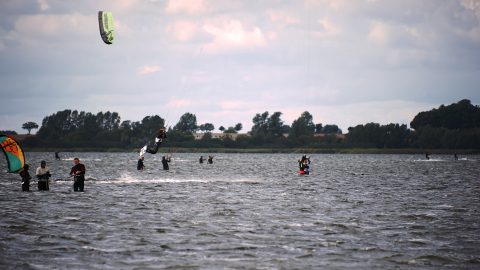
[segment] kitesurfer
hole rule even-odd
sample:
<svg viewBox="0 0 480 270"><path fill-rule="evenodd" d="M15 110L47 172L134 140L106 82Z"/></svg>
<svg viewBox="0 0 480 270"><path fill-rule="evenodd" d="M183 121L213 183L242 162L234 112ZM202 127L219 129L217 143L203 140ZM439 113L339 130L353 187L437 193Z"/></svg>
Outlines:
<svg viewBox="0 0 480 270"><path fill-rule="evenodd" d="M163 139L167 138L166 133L164 128L161 128L157 136L153 145L145 145L140 151L140 156L143 156L143 153L147 152L148 153L155 154L157 153L160 146L163 141Z"/></svg>
<svg viewBox="0 0 480 270"><path fill-rule="evenodd" d="M454 160L458 160L458 156L457 153L454 153Z"/></svg>
<svg viewBox="0 0 480 270"><path fill-rule="evenodd" d="M38 179L38 190L40 191L45 190L49 190L49 179L51 176L50 170L49 169L46 165L46 161L42 160L40 164L40 168L39 166L36 171L36 175Z"/></svg>
<svg viewBox="0 0 480 270"><path fill-rule="evenodd" d="M210 156L209 154L208 158L208 162L209 164L213 164L213 156Z"/></svg>
<svg viewBox="0 0 480 270"><path fill-rule="evenodd" d="M430 154L427 152L425 155L426 160L430 160Z"/></svg>
<svg viewBox="0 0 480 270"><path fill-rule="evenodd" d="M59 152L55 152L55 160L60 160Z"/></svg>
<svg viewBox="0 0 480 270"><path fill-rule="evenodd" d="M71 170L70 175L74 177L74 183L73 187L75 192L79 191L82 192L84 191L84 185L86 168L82 163L81 165L79 158L74 158L74 165Z"/></svg>
<svg viewBox="0 0 480 270"><path fill-rule="evenodd" d="M302 174L309 174L309 164L311 163L310 158L305 155L304 154L300 160L298 160L299 166L299 173Z"/></svg>
<svg viewBox="0 0 480 270"><path fill-rule="evenodd" d="M138 161L137 166L137 170L143 170L144 168L144 164L143 162L144 158L143 156L139 158Z"/></svg>
<svg viewBox="0 0 480 270"><path fill-rule="evenodd" d="M32 178L29 173L28 171L29 169L29 165L27 164L25 164L23 168L19 173L19 174L22 178L22 191L29 191L30 181Z"/></svg>
<svg viewBox="0 0 480 270"><path fill-rule="evenodd" d="M165 156L162 156L162 160L163 170L169 170L169 165L167 164L171 161L170 157L166 158Z"/></svg>
<svg viewBox="0 0 480 270"><path fill-rule="evenodd" d="M200 156L199 161L200 164L203 164L204 160L203 156Z"/></svg>

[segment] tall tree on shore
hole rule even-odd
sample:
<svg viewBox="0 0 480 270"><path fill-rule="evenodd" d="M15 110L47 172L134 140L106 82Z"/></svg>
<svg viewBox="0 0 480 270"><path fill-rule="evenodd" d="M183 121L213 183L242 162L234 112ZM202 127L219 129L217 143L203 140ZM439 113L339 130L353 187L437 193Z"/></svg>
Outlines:
<svg viewBox="0 0 480 270"><path fill-rule="evenodd" d="M183 114L180 118L179 122L175 125L174 130L180 131L186 133L193 133L198 129L196 115L188 112Z"/></svg>
<svg viewBox="0 0 480 270"><path fill-rule="evenodd" d="M31 130L34 129L38 129L39 125L34 122L27 122L22 125L22 129L26 129L27 130L29 135L31 134Z"/></svg>
<svg viewBox="0 0 480 270"><path fill-rule="evenodd" d="M315 125L313 122L313 117L308 111L304 111L298 119L294 120L291 127L290 135L294 137L307 136L312 136L315 130Z"/></svg>

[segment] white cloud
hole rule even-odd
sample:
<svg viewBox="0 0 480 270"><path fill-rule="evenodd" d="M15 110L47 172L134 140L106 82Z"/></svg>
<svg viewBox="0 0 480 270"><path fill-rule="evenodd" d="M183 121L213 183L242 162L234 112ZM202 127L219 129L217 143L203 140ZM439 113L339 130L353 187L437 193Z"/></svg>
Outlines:
<svg viewBox="0 0 480 270"><path fill-rule="evenodd" d="M94 16L87 16L79 14L66 14L64 15L28 15L20 16L15 23L14 29L11 34L14 35L17 40L24 40L28 39L33 40L43 40L48 43L49 42L61 40L63 41L68 40L74 41L72 34L77 40L79 36L91 35L92 28L97 27L98 22L96 22Z"/></svg>
<svg viewBox="0 0 480 270"><path fill-rule="evenodd" d="M279 23L285 25L292 25L297 24L301 21L294 15L290 14L286 12L277 11L273 10L269 10L265 13L270 20L271 21L275 23Z"/></svg>
<svg viewBox="0 0 480 270"><path fill-rule="evenodd" d="M49 6L47 0L37 0L37 2L41 11L45 11L49 9Z"/></svg>
<svg viewBox="0 0 480 270"><path fill-rule="evenodd" d="M205 9L205 5L203 0L168 0L166 4L165 11L172 14L184 12L185 13L191 14L195 14L203 12Z"/></svg>
<svg viewBox="0 0 480 270"><path fill-rule="evenodd" d="M171 108L177 109L180 108L185 108L189 106L194 103L192 100L181 98L172 97L168 103L167 103L166 107Z"/></svg>
<svg viewBox="0 0 480 270"><path fill-rule="evenodd" d="M138 74L143 75L155 73L159 72L161 69L161 67L157 65L145 65L147 66L140 67L138 70Z"/></svg>
<svg viewBox="0 0 480 270"><path fill-rule="evenodd" d="M225 51L232 49L240 49L262 47L266 45L266 43L264 35L260 28L255 26L249 31L245 29L244 25L238 20L225 19L208 22L203 26L203 30L213 37L213 41L205 45L205 50L210 53L213 53Z"/></svg>
<svg viewBox="0 0 480 270"><path fill-rule="evenodd" d="M185 42L186 41L190 41L197 33L198 35L199 27L195 23L188 21L183 20L179 20L172 23L167 26L167 32L168 32L174 35L177 40Z"/></svg>
<svg viewBox="0 0 480 270"><path fill-rule="evenodd" d="M389 43L390 37L390 28L384 23L378 21L374 21L371 25L370 31L368 34L368 39L374 43L378 44L379 45L386 45Z"/></svg>

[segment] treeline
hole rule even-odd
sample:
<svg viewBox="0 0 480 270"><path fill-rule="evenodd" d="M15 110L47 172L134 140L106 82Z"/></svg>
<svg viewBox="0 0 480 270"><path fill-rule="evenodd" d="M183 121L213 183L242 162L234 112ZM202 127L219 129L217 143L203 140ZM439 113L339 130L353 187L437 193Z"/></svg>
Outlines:
<svg viewBox="0 0 480 270"><path fill-rule="evenodd" d="M330 148L354 147L365 148L433 148L456 149L480 149L480 107L472 105L469 100L463 100L453 104L417 114L410 124L411 130L406 125L394 124L383 125L371 123L348 128L348 133L345 137L336 124L325 125L313 122L313 116L306 110L290 125L284 123L281 112L268 112L258 113L252 118L253 126L248 133L237 134L243 129L242 123L238 123L226 128L222 126L217 128L226 134L221 138L213 138L211 132L216 129L213 123L198 123L195 114L184 113L174 127L169 127L166 147L184 147L207 148L223 147L230 148L291 148L295 147ZM28 147L69 148L90 148L100 149L111 148L128 149L140 147L155 137L160 127L164 127L166 121L158 115L146 116L140 121L121 121L120 115L115 112L100 112L96 114L73 110L63 110L44 118L36 136L29 136L23 143ZM200 131L204 134L199 140L195 140L194 133Z"/></svg>

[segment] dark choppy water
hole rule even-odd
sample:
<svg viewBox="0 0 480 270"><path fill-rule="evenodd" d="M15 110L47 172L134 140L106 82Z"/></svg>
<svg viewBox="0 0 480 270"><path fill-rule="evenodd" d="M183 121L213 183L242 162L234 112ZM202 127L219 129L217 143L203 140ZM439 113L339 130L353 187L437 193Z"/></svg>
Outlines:
<svg viewBox="0 0 480 270"><path fill-rule="evenodd" d="M0 161L0 269L206 269L308 269L317 268L340 269L410 269L480 269L480 156L470 156L465 160L454 162L450 156L435 156L435 161L421 161L421 156L397 155L312 155L312 175L305 177L296 175L296 160L300 155L274 154L217 154L213 165L198 163L199 154L179 154L174 156L168 172L161 170L160 155L146 155L146 171L136 172L136 154L102 153L62 153L64 160L79 156L87 167L86 193L73 193L67 174L72 165L70 160L54 161L52 153L30 153L28 159L35 169L42 158L47 160L54 174L50 192L36 192L36 181L31 186L33 192L21 193L19 176L5 173L5 160Z"/></svg>

